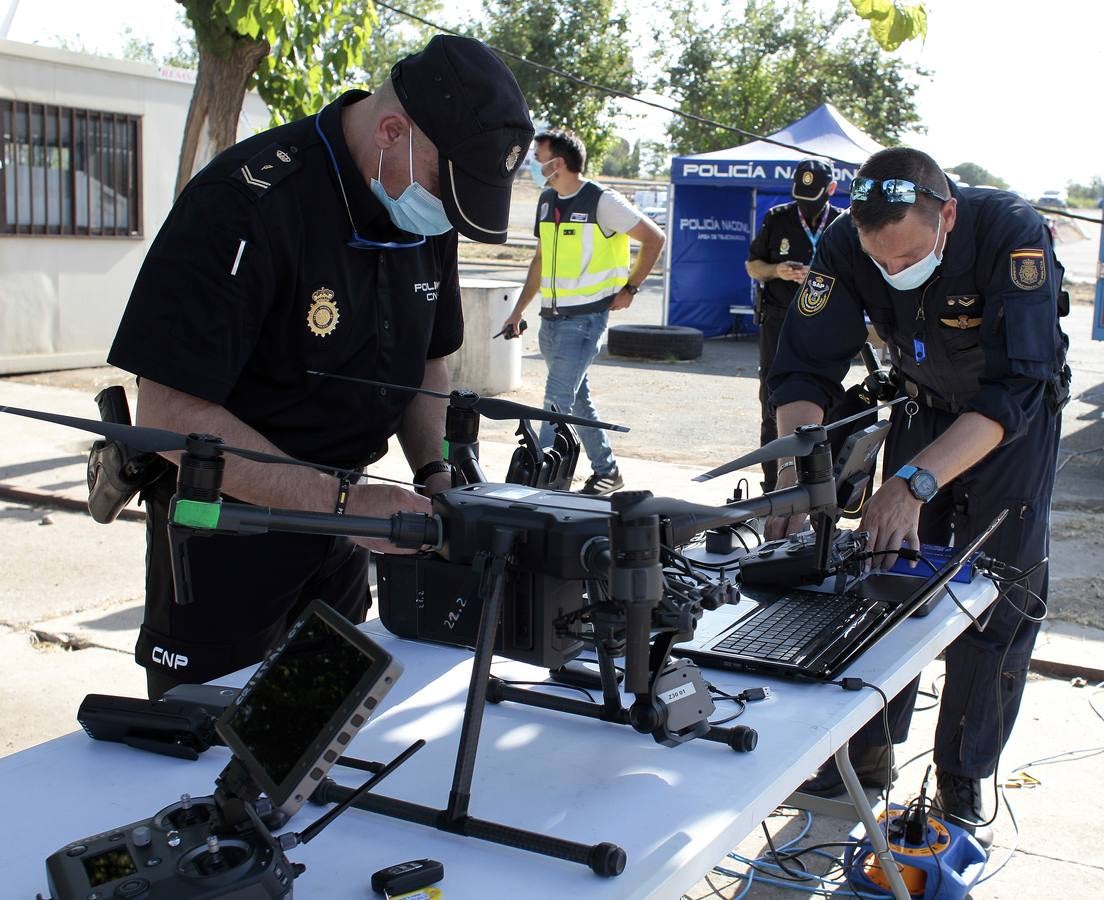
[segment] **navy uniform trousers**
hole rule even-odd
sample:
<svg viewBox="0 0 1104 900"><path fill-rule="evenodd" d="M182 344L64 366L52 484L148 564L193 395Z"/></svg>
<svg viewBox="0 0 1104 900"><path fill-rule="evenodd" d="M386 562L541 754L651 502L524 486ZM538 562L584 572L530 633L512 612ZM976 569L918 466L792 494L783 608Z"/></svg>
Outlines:
<svg viewBox="0 0 1104 900"><path fill-rule="evenodd" d="M345 537L270 532L256 535L197 535L189 538L188 554L192 587L191 604L175 604L168 530L168 507L176 485L167 475L145 493L147 550L145 615L135 650L136 662L146 668L148 695L155 700L177 684L206 682L260 661L282 637L311 600L321 599L355 625L364 621L370 605L369 551Z"/></svg>
<svg viewBox="0 0 1104 900"><path fill-rule="evenodd" d="M778 437L774 413L769 404L770 392L767 385L767 377L776 355L779 336L789 308L772 305L761 297L759 315L759 366L758 370L761 413L760 446L765 445ZM762 463L764 475L763 492L768 493L776 488L778 460L767 460Z"/></svg>
<svg viewBox="0 0 1104 900"><path fill-rule="evenodd" d="M946 674L935 738L934 763L941 772L982 780L992 774L1016 719L1039 624L1025 620L1022 611L1036 618L1043 612L1040 602L1014 587L997 604L983 633L971 625L945 650ZM982 531L1003 508L1010 509L1007 518L981 550L989 556L1023 571L1049 555L1049 506L1054 483L1061 418L1041 401L1026 434L1009 445L1001 447L942 489L921 510L919 537L925 543L949 544L952 534L960 546ZM885 472L893 473L952 425L955 415L923 406L910 422L901 402L894 407L885 453ZM906 739L919 685L919 677L890 701L888 713L890 733L895 744ZM856 749L886 743L881 714L862 727L853 740ZM1049 568L1044 564L1027 579L1028 587L1046 601Z"/></svg>

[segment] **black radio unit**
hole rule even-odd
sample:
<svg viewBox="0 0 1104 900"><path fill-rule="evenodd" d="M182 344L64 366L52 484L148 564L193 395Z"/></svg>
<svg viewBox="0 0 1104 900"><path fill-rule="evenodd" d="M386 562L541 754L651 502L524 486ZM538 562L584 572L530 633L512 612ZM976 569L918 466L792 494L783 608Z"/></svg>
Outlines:
<svg viewBox="0 0 1104 900"><path fill-rule="evenodd" d="M234 755L218 778L213 796L193 800L186 795L152 817L68 844L47 858L47 873L53 900L80 900L190 898L245 900L291 897L293 880L305 867L288 862L283 851L312 838L337 812L332 811L304 832L272 835L310 796L399 677L403 668L391 655L324 603L314 600L240 691L235 691L213 730ZM133 741L134 734L126 730L127 743L164 753L159 740L151 747ZM93 736L118 740L114 723L111 728ZM209 702L203 691L192 689L202 702ZM171 720L171 733L181 727ZM375 780L390 770L385 766Z"/></svg>
<svg viewBox="0 0 1104 900"><path fill-rule="evenodd" d="M149 818L74 842L51 855L45 863L52 897L88 900L139 898L143 900L193 900L232 897L236 900L263 900L290 897L296 871L267 829L252 829L239 833L215 836L210 832L219 815L213 796L192 799L186 796Z"/></svg>

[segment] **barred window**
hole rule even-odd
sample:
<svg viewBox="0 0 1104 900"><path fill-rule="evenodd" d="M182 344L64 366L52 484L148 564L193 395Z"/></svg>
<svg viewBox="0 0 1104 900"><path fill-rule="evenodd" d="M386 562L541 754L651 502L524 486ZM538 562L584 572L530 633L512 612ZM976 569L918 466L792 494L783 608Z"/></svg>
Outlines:
<svg viewBox="0 0 1104 900"><path fill-rule="evenodd" d="M141 119L135 116L12 100L0 100L0 235L140 236L142 202L140 156Z"/></svg>

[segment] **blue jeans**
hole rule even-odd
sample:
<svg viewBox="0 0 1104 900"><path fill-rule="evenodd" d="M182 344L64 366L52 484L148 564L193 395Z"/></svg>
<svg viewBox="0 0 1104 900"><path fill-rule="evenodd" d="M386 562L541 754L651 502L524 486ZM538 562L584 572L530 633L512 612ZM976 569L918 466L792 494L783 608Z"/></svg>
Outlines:
<svg viewBox="0 0 1104 900"><path fill-rule="evenodd" d="M601 337L607 326L608 310L571 317L542 318L539 331L539 346L548 369L544 405L547 410L554 404L559 411L594 420L600 418L591 400L587 371L599 351ZM605 476L617 467L605 430L579 426L578 435L595 473ZM553 446L554 430L552 423L544 422L540 432L540 442L543 447Z"/></svg>

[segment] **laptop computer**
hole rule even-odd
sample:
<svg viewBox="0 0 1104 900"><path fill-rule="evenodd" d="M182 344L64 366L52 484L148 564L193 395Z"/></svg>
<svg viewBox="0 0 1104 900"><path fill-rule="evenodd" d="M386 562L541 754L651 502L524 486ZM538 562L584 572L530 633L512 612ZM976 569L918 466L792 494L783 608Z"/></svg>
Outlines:
<svg viewBox="0 0 1104 900"><path fill-rule="evenodd" d="M942 595L944 588L1002 522L1008 511L1003 511L980 534L954 554L941 569L922 582L901 603L884 597L859 581L838 592L829 587L797 588L774 588L758 586L747 590L738 602L704 614L692 639L674 646L671 654L686 657L702 667L722 668L829 681L860 654L937 595Z"/></svg>

